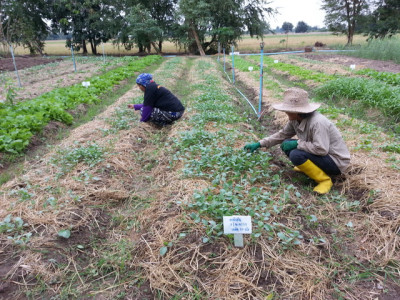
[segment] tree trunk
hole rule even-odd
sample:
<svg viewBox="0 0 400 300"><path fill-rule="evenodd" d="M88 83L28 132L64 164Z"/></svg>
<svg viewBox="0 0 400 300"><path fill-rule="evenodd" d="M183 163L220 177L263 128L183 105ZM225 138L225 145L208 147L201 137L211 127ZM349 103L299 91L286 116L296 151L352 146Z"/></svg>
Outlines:
<svg viewBox="0 0 400 300"><path fill-rule="evenodd" d="M347 43L348 45L352 45L354 33L355 31L355 24L354 20L350 26L349 26L347 38Z"/></svg>
<svg viewBox="0 0 400 300"><path fill-rule="evenodd" d="M44 45L40 40L35 40L34 43L35 46L40 55L42 56L44 55L43 51Z"/></svg>
<svg viewBox="0 0 400 300"><path fill-rule="evenodd" d="M84 40L83 38L82 43L83 55L87 55L88 51L87 50L85 38Z"/></svg>
<svg viewBox="0 0 400 300"><path fill-rule="evenodd" d="M160 40L158 43L158 46L161 54L162 51L162 45L163 41Z"/></svg>
<svg viewBox="0 0 400 300"><path fill-rule="evenodd" d="M138 42L138 47L139 53L145 52L144 51L144 49L143 44L139 43Z"/></svg>
<svg viewBox="0 0 400 300"><path fill-rule="evenodd" d="M93 55L97 55L97 49L95 43L93 39L90 39L90 43L92 52Z"/></svg>
<svg viewBox="0 0 400 300"><path fill-rule="evenodd" d="M192 32L196 42L199 52L201 56L205 56L205 53L203 49L198 35L194 27L194 25L192 25L191 28Z"/></svg>
<svg viewBox="0 0 400 300"><path fill-rule="evenodd" d="M347 45L351 45L352 41L352 32L351 34L352 29L351 12L350 6L350 2L346 0L345 3L346 14L347 26Z"/></svg>
<svg viewBox="0 0 400 300"><path fill-rule="evenodd" d="M161 52L159 48L155 42L151 42L151 44L155 50L157 54L161 54Z"/></svg>

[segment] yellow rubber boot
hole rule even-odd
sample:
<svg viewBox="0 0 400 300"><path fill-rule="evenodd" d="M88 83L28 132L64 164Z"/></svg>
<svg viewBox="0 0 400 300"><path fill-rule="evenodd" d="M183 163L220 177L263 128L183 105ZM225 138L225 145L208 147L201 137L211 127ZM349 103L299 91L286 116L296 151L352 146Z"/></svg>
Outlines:
<svg viewBox="0 0 400 300"><path fill-rule="evenodd" d="M318 184L314 189L313 191L318 193L321 194L325 194L329 192L333 184L331 178L322 170L311 161L312 160L307 160L306 162L296 167L304 173L309 177L318 183Z"/></svg>
<svg viewBox="0 0 400 300"><path fill-rule="evenodd" d="M292 169L297 172L303 172L296 166Z"/></svg>

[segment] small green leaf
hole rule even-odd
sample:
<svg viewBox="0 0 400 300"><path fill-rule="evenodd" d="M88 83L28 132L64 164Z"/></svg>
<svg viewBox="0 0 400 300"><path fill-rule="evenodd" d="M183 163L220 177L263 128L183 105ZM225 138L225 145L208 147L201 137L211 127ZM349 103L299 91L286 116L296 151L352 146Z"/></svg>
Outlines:
<svg viewBox="0 0 400 300"><path fill-rule="evenodd" d="M203 243L207 243L209 240L209 238L207 237L203 237L202 241Z"/></svg>
<svg viewBox="0 0 400 300"><path fill-rule="evenodd" d="M286 235L282 232L278 232L277 235L281 240L286 240L287 239Z"/></svg>
<svg viewBox="0 0 400 300"><path fill-rule="evenodd" d="M272 300L274 297L274 293L272 293L268 295L265 300Z"/></svg>
<svg viewBox="0 0 400 300"><path fill-rule="evenodd" d="M168 251L168 247L164 247L166 246L160 248L160 256L164 256L167 252Z"/></svg>
<svg viewBox="0 0 400 300"><path fill-rule="evenodd" d="M71 234L70 230L65 229L67 230L62 230L58 232L58 236L68 239L71 235Z"/></svg>

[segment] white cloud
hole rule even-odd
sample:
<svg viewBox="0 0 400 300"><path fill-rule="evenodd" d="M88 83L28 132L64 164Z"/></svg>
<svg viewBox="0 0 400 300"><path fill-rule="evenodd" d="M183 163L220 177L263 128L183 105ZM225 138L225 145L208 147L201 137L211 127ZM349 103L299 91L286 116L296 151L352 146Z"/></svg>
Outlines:
<svg viewBox="0 0 400 300"><path fill-rule="evenodd" d="M275 0L267 6L277 9L279 13L274 17L268 19L272 29L276 28L277 26L281 27L284 22L291 22L295 28L299 21L303 21L310 26L324 27L324 22L325 12L321 8L322 4L322 0Z"/></svg>

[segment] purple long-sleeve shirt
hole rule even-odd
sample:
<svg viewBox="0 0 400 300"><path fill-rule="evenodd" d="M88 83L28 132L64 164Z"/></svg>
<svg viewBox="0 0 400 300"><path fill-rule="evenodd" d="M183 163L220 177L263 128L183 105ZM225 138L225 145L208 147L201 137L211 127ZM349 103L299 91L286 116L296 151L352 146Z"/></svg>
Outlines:
<svg viewBox="0 0 400 300"><path fill-rule="evenodd" d="M142 122L146 122L150 117L153 109L151 106L145 106L142 104L135 104L134 107L135 110L141 110L141 117L140 121Z"/></svg>

